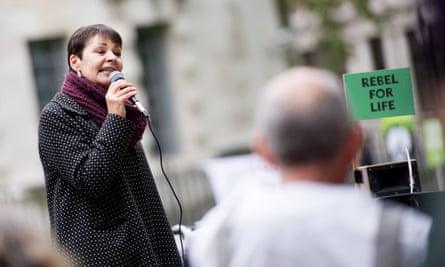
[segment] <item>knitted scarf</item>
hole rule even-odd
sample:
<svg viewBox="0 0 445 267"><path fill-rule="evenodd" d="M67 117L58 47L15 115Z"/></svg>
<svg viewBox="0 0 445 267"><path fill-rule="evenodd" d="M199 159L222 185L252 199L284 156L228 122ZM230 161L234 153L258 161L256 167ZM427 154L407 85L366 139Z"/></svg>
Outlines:
<svg viewBox="0 0 445 267"><path fill-rule="evenodd" d="M78 77L74 71L67 71L61 90L61 92L67 95L77 102L81 107L85 109L95 123L100 126L103 122L108 113L105 99L106 91L105 89L84 77ZM138 141L142 138L147 122L146 118L143 115L131 102L127 101L126 106L126 118L134 123L136 127L132 138L128 147L134 147Z"/></svg>

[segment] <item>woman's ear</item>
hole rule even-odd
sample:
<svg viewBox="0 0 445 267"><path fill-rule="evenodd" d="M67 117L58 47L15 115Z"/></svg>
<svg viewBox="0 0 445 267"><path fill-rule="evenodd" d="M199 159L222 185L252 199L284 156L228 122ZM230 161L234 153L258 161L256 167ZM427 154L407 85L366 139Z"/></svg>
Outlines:
<svg viewBox="0 0 445 267"><path fill-rule="evenodd" d="M70 65L73 70L78 71L80 70L80 66L81 60L77 55L72 54L71 56L70 54L69 61Z"/></svg>

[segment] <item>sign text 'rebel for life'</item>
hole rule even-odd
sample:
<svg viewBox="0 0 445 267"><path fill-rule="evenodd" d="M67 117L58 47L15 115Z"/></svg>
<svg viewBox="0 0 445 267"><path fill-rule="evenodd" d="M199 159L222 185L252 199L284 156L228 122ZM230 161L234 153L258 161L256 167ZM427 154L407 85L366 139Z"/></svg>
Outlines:
<svg viewBox="0 0 445 267"><path fill-rule="evenodd" d="M353 116L356 120L368 119L415 114L414 109L414 104L412 90L410 68L400 68L398 69L391 69L360 73L345 74L343 78L345 86L347 101Z"/></svg>

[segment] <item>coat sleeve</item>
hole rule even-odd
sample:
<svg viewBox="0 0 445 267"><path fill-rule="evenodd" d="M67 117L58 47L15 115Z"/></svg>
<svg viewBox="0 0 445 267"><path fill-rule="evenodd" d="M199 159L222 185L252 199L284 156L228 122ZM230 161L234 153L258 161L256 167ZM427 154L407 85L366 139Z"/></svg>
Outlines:
<svg viewBox="0 0 445 267"><path fill-rule="evenodd" d="M117 115L108 114L105 120L96 135L86 134L92 132L91 125L91 121L86 120L85 118L79 119L79 114L70 114L66 113L62 110L53 107L43 110L41 114L39 128L39 154L47 177L50 171L53 177L57 177L63 179L69 183L81 193L93 197L100 197L108 191L116 178L121 176L121 164L124 153L127 149L134 130L134 124L130 121Z"/></svg>

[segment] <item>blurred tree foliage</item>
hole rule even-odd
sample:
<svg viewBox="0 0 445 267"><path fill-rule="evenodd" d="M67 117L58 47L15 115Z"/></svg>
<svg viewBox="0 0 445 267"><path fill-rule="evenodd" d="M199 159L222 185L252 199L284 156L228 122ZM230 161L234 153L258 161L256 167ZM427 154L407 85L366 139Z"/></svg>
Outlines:
<svg viewBox="0 0 445 267"><path fill-rule="evenodd" d="M320 32L317 50L324 52L325 58L324 67L328 68L339 72L349 54L348 44L345 41L342 34L342 23L335 16L335 10L346 4L351 4L359 17L377 23L378 19L371 11L369 7L372 0L280 0L282 1L281 5L286 5L288 14L290 14L299 9L303 9L316 15L320 20Z"/></svg>

